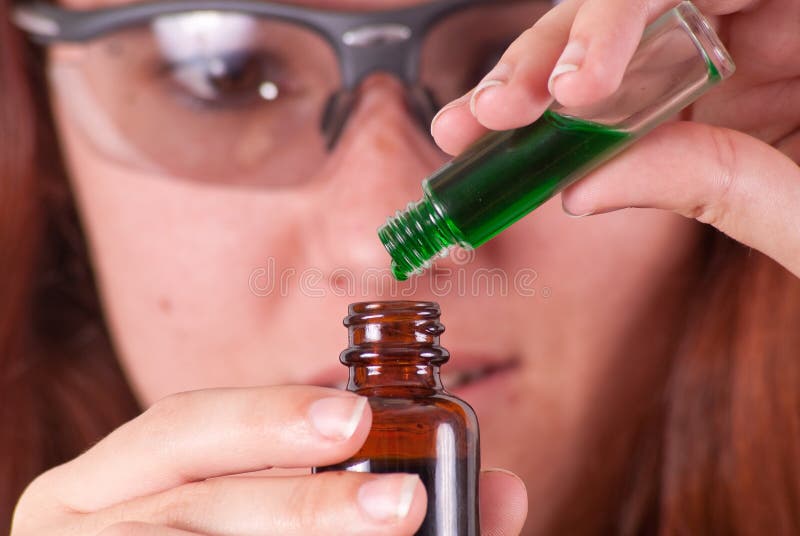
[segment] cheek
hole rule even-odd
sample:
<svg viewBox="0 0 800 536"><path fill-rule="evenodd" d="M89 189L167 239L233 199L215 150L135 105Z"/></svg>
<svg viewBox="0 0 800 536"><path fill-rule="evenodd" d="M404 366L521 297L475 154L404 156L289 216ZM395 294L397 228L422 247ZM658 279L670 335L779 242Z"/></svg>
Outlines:
<svg viewBox="0 0 800 536"><path fill-rule="evenodd" d="M484 265L501 266L512 272L526 267L537 272L536 289L549 288L549 298L507 300L515 310L506 312L511 331L516 334L525 366L520 371L518 400L506 403L509 411L490 416L480 411L484 464L510 467L525 477L530 503L528 527L548 527L550 513L561 507L571 490L564 487L579 479L587 489L601 489L614 479L608 474L622 474L624 461L609 457L600 468L581 465L606 454L608 445L593 443L593 438L624 437L626 426L637 419L634 411L658 383L652 381L661 364L657 341L666 321L651 309L654 303L661 308L664 284L679 283L680 279L692 276L683 270L694 251L702 227L696 222L662 211L634 209L577 219L564 215L559 199L554 199L478 250ZM633 338L643 337L643 349Z"/></svg>
<svg viewBox="0 0 800 536"><path fill-rule="evenodd" d="M294 222L303 205L296 197L276 195L264 196L248 190L215 188L125 171L98 158L67 126L61 128L74 188L92 256L106 316L120 358L139 396L146 401L177 390L215 383L233 383L231 363L242 350L242 343L270 323L264 298L256 301L248 283L252 272L270 258L297 257L298 229Z"/></svg>
<svg viewBox="0 0 800 536"><path fill-rule="evenodd" d="M553 199L517 228L509 229L495 248L501 262L512 262L514 266L530 266L537 272L539 288L547 287L550 295L545 300L540 296L536 308L543 324L534 328L524 325L530 314L522 302L513 316L533 369L550 370L553 356L559 356L558 373L576 387L559 394L560 402L579 411L587 404L586 395L608 381L607 368L625 364L617 362L631 337L663 320L654 316L652 305L662 299L666 288L673 288L679 293L692 273L685 268L696 250L702 227L696 222L671 213L647 209L632 209L577 219L566 216L562 211L559 199Z"/></svg>
<svg viewBox="0 0 800 536"><path fill-rule="evenodd" d="M669 212L646 209L627 209L606 214L576 218L569 217L562 211L560 198L556 197L501 235L492 248L498 262L515 267L527 266L536 270L539 280L550 287L554 297L584 301L586 306L606 306L613 301L628 302L645 289L653 286L653 282L669 276L678 264L684 261L695 245L699 227L698 223Z"/></svg>

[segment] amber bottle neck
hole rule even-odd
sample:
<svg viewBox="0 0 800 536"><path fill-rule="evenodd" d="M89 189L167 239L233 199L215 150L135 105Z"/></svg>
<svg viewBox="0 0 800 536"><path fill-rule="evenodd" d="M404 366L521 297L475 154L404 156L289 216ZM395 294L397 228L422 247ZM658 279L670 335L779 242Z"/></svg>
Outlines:
<svg viewBox="0 0 800 536"><path fill-rule="evenodd" d="M439 345L439 336L445 329L439 321L440 311L438 304L430 302L396 301L392 302L367 302L352 304L344 321L349 333L349 347L340 354L340 361L350 368L349 390L360 390L387 387L395 389L410 389L417 388L437 391L442 389L438 368L449 359L449 352Z"/></svg>
<svg viewBox="0 0 800 536"><path fill-rule="evenodd" d="M414 390L419 389L429 391L441 391L443 387L441 383L439 365L388 365L351 365L347 390L354 391L389 388L405 390Z"/></svg>

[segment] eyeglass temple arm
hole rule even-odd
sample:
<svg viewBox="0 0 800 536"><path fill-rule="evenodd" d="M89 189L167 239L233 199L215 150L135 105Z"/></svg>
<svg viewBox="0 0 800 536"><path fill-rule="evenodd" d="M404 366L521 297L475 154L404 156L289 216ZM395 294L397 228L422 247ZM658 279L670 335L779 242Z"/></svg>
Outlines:
<svg viewBox="0 0 800 536"><path fill-rule="evenodd" d="M278 18L305 25L339 45L344 34L354 27L374 23L378 20L400 21L416 30L421 29L437 17L453 9L470 4L488 3L493 0L442 0L401 9L381 11L345 11L316 9L303 6L268 2L260 0L162 0L90 10L75 10L63 8L57 5L40 1L18 5L14 8L12 16L15 25L27 32L35 41L44 44L62 41L77 42L84 41L121 28L141 23L159 16L190 11L226 11Z"/></svg>

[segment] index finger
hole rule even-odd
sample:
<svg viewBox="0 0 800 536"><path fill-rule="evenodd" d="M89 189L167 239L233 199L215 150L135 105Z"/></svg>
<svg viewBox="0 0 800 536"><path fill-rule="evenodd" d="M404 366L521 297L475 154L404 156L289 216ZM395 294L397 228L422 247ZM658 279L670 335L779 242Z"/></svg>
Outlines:
<svg viewBox="0 0 800 536"><path fill-rule="evenodd" d="M611 95L619 86L625 71L642 37L646 25L671 8L679 4L677 0L586 0L577 12L571 26L569 40L551 73L549 79L550 92L562 105L579 107L591 104ZM738 11L754 4L756 0L706 0L697 3L699 8L707 15L720 15Z"/></svg>
<svg viewBox="0 0 800 536"><path fill-rule="evenodd" d="M28 494L45 493L71 509L84 512L97 510L114 504L207 478L254 471L272 466L297 467L328 465L352 456L366 439L371 425L371 414L367 399L346 391L306 386L282 386L278 387L214 389L181 393L159 401L141 415L117 429L81 456L44 474L33 483Z"/></svg>
<svg viewBox="0 0 800 536"><path fill-rule="evenodd" d="M568 0L550 10L517 38L502 55L498 63L471 92L444 106L434 118L430 132L441 149L452 155L458 154L468 145L487 132L487 129L502 130L529 124L539 117L552 100L547 88L547 78L566 40L575 13L584 0Z"/></svg>
<svg viewBox="0 0 800 536"><path fill-rule="evenodd" d="M434 119L431 131L438 145L449 154L457 154L488 131L518 128L529 124L538 118L554 98L566 106L584 106L601 100L616 90L643 34L645 26L663 12L679 3L675 0L567 0L554 8L516 39L503 55L498 63L469 94L445 106ZM754 4L756 0L708 0L698 3L705 13L715 15L730 13Z"/></svg>

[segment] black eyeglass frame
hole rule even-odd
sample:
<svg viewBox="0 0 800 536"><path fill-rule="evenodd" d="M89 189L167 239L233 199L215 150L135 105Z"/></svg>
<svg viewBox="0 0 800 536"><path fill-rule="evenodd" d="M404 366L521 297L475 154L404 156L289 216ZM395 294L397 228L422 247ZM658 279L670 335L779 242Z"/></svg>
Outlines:
<svg viewBox="0 0 800 536"><path fill-rule="evenodd" d="M44 45L62 42L84 42L117 30L146 23L159 16L201 11L230 12L278 19L303 26L322 36L333 48L338 58L342 81L342 88L329 98L322 116L321 127L329 150L333 148L356 101L356 89L365 77L376 71L389 73L401 80L406 88L407 103L417 119L426 130L441 103L436 103L430 91L419 84L420 53L423 40L429 27L451 13L477 5L493 3L513 3L521 0L441 0L399 9L372 11L350 11L330 10L255 0L163 0L89 10L71 10L46 2L25 3L14 7L13 22L37 43Z"/></svg>

